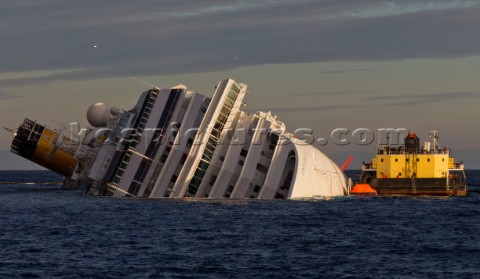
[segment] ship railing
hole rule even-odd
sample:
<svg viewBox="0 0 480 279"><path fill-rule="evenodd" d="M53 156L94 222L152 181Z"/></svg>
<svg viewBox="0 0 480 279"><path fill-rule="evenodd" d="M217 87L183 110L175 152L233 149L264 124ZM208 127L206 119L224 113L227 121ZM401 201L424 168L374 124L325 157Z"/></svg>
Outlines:
<svg viewBox="0 0 480 279"><path fill-rule="evenodd" d="M377 170L378 169L370 168L362 168L362 170L360 171L365 172L376 172Z"/></svg>
<svg viewBox="0 0 480 279"><path fill-rule="evenodd" d="M403 150L393 149L378 149L377 151L377 155L399 155L414 154L412 153L419 154L442 154L451 155L451 151L450 149L444 150L420 150L416 152L408 152L402 149Z"/></svg>
<svg viewBox="0 0 480 279"><path fill-rule="evenodd" d="M453 167L453 168L448 169L451 171L464 170L464 164L462 163L456 163Z"/></svg>
<svg viewBox="0 0 480 279"><path fill-rule="evenodd" d="M372 167L372 163L363 163L362 166L362 170L366 170L373 169Z"/></svg>

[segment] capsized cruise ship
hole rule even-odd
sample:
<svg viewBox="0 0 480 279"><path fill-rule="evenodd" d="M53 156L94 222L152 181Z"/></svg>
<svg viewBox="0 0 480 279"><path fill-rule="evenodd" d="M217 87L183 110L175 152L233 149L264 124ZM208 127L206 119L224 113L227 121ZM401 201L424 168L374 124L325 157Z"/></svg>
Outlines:
<svg viewBox="0 0 480 279"><path fill-rule="evenodd" d="M182 85L167 89L154 88L142 93L135 106L129 110L97 103L87 110L87 119L92 127L72 133L63 129L55 130L26 118L15 132L11 151L66 177L64 187L69 188L80 187L85 194L103 196L150 198L206 198L217 199L228 198L275 199L343 196L348 192L346 178L340 168L319 150L286 132L285 125L269 112L248 113L242 110L244 104L243 99L247 91L247 85L228 79L218 83L212 98L190 91Z"/></svg>

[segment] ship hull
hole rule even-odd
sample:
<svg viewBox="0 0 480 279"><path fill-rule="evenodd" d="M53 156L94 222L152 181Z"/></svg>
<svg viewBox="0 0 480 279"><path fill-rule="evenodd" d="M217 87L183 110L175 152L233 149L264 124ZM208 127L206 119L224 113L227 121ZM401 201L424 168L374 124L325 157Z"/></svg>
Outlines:
<svg viewBox="0 0 480 279"><path fill-rule="evenodd" d="M413 180L410 178L385 178L379 179L373 178L369 183L372 188L378 192L378 195L418 195L441 196L466 196L467 190L467 186L465 180L453 178L449 178L448 184L446 178L417 178Z"/></svg>

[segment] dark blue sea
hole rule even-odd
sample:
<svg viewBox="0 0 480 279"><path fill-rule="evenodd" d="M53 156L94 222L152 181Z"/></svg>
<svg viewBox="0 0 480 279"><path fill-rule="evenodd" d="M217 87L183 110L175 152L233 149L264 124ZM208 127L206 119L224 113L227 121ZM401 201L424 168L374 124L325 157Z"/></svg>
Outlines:
<svg viewBox="0 0 480 279"><path fill-rule="evenodd" d="M0 215L0 278L297 278L480 278L480 171L467 171L470 194L466 197L435 198L431 197L347 197L298 201L228 201L192 202L180 200L147 200L82 196L79 191L61 190L48 182L62 181L57 175L44 171L1 171L0 177ZM7 184L10 182L31 182L48 184ZM355 177L357 172L349 172Z"/></svg>

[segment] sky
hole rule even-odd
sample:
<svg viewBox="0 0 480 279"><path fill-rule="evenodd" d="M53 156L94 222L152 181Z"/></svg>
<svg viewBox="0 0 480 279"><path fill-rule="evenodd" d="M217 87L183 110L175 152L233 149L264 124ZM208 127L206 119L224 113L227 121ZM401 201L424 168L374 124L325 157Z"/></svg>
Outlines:
<svg viewBox="0 0 480 279"><path fill-rule="evenodd" d="M378 139L378 128L404 128L416 132L425 142L431 129L439 130L440 144L451 148L463 157L467 168L480 168L479 125L480 85L480 1L343 0L197 1L92 1L24 0L20 1L4 1L0 10L0 126L15 128L27 117L56 129L73 121L86 126L85 112L91 104L99 102L128 109L132 107L141 92L155 86L163 88L184 84L191 90L211 96L218 81L229 78L248 84L249 90L245 98L248 111L273 111L291 132L298 128L312 128L315 138L326 138L330 143L316 146L339 163L350 154L356 154L358 162L373 155L377 146L375 142L369 145L352 144L340 146L332 143L331 132L339 127L353 131L360 128L369 128ZM8 153L12 135L5 131L0 133L0 169L29 168Z"/></svg>

